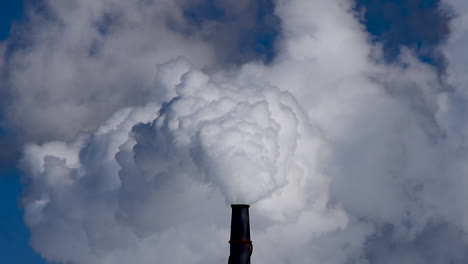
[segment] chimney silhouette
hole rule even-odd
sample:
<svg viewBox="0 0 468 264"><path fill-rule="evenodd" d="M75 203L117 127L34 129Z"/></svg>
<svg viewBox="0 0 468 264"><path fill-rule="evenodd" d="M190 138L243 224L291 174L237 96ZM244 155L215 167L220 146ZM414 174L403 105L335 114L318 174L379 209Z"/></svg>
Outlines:
<svg viewBox="0 0 468 264"><path fill-rule="evenodd" d="M250 239L249 206L250 205L244 204L232 204L231 230L230 241L230 254L228 264L250 264L250 259L253 251L253 247L252 242Z"/></svg>

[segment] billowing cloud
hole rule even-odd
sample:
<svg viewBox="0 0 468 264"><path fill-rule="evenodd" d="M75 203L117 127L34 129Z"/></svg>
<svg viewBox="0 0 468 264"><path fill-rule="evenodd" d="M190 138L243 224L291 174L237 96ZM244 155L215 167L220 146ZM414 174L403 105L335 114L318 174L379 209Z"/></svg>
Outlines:
<svg viewBox="0 0 468 264"><path fill-rule="evenodd" d="M272 41L279 26L275 21L273 10L260 14L261 7L271 5L270 1L257 2L247 1L234 5L228 1L220 1L215 5L209 1L168 1L164 0L146 1L121 1L117 0L91 1L47 1L30 2L28 12L29 23L17 26L14 35L8 43L7 62L4 94L8 94L9 102L5 108L7 120L23 138L42 142L56 139L69 140L84 132L90 132L121 107L143 105L152 101L163 102L169 98L154 86L154 72L157 64L181 56L200 68L215 68L252 59L263 59L254 55L253 46L257 35L250 33L251 27L266 34L265 41ZM192 14L188 11L207 8L219 16L213 18L208 15ZM199 21L195 27L193 20ZM250 41L244 45L241 41Z"/></svg>
<svg viewBox="0 0 468 264"><path fill-rule="evenodd" d="M383 263L461 263L467 260L466 171L467 148L463 115L466 102L460 77L465 68L456 55L464 40L463 22L453 21L454 34L442 48L448 59L447 83L443 82L436 67L421 62L411 51L404 49L393 63L387 65L380 46L372 43L356 15L351 1L277 0L275 4L275 16L281 19L281 32L275 44L277 54L268 64L252 55L239 61L220 55L218 43L227 43L224 35L212 38L207 33L214 19L199 19L194 12L190 18L201 23L197 32L185 23L187 10L198 10L186 2L142 1L95 1L69 5L65 2L48 2L57 20L39 22L32 48L16 51L8 65L18 102L37 102L35 115L22 120L20 128L33 131L23 153L22 165L29 184L24 198L25 218L30 229L33 248L49 260L81 264L126 263L216 263L228 261L229 202L253 203L251 210L254 263ZM89 34L82 31L95 20L106 26L93 28L104 42L83 48ZM233 14L242 13L246 4L221 1L219 5L234 8ZM101 20L92 19L108 8L110 13ZM252 21L225 27L243 28ZM34 66L45 60L52 68Z"/></svg>

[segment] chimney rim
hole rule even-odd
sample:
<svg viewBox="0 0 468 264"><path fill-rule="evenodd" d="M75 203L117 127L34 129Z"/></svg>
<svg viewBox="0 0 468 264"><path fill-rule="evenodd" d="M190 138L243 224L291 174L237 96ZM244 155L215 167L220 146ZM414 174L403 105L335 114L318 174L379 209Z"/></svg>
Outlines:
<svg viewBox="0 0 468 264"><path fill-rule="evenodd" d="M249 208L251 206L248 204L231 204L231 206L232 208L237 207L245 208Z"/></svg>

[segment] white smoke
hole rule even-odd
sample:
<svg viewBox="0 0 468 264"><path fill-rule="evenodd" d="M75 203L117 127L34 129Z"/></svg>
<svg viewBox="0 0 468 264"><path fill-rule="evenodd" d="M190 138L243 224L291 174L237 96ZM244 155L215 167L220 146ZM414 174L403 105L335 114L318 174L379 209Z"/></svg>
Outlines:
<svg viewBox="0 0 468 264"><path fill-rule="evenodd" d="M246 33L254 24L255 13L260 4L252 1L240 1L235 5L229 1L217 1L216 6L222 10L231 23L210 20L196 25L184 15L188 8L201 9L206 1L178 0L125 1L117 0L95 0L73 1L40 0L27 2L29 23L17 25L14 36L7 44L8 55L2 56L0 67L4 64L3 59L7 58L5 71L7 76L2 84L2 96L8 98L5 117L23 138L39 142L54 140L71 140L81 133L89 133L122 107L144 105L151 102L161 103L169 99L163 90L154 88L154 73L156 65L181 56L199 68L216 68L229 63L231 58L238 57L236 61L243 61L253 56L248 52L239 52L239 43L250 38ZM0 55L5 50L0 45ZM262 25L256 29L262 31ZM217 34L214 30L224 33Z"/></svg>
<svg viewBox="0 0 468 264"><path fill-rule="evenodd" d="M182 76L183 81L175 89L178 94L149 128L152 141L147 142L146 134L138 133L142 126L135 131L137 142L134 156L149 160L154 166L149 167L148 171L156 175L161 172L167 173L172 167L186 169L184 173L198 175L199 179L215 186L232 203L251 203L287 184L288 174L296 168L295 153L299 139L298 118L303 116L291 95L270 87L255 87L248 83L236 83L232 80L221 78L213 80L201 72L191 71ZM153 149L153 153L139 152L140 148ZM145 140L139 143L140 136Z"/></svg>
<svg viewBox="0 0 468 264"><path fill-rule="evenodd" d="M159 15L174 14L172 2L155 1L120 3L116 1L85 1L73 7L50 0L57 14L74 26L92 21L90 17L71 16L83 8L91 14L106 3L113 3L131 23L111 45L120 51L129 42L138 41L133 53L110 52L107 56L85 59L47 49L47 39L39 38L50 59L61 55L69 59L70 73L82 67L86 77L102 83L102 96L81 98L88 112L83 118L76 118L77 111L63 112L60 104L48 104L45 113L54 112L60 118L43 120L40 110L24 126L30 127L36 124L45 136L34 136L36 140L56 138L48 143L31 142L24 150L23 166L29 183L24 201L26 221L31 230L33 248L48 260L81 264L126 263L218 263L227 261L230 211L228 203L251 203L252 234L255 245L253 263L379 263L463 263L467 258L465 237L468 231L465 199L467 160L466 126L463 117L466 98L460 85L464 64L456 61L455 46L464 44L465 31L457 29L445 48L449 60L448 77L455 90L446 90L434 68L417 60L409 50L403 50L396 64L383 63L379 46L373 45L352 12L352 2L343 0L278 0L275 13L282 19L282 29L277 56L272 63L250 62L233 69L204 68L216 64L210 45L198 39L182 39L174 32L165 30ZM53 88L45 87L37 89L65 95L77 91L77 76L64 73L58 63ZM25 102L36 97L28 92L32 83L41 84L42 69L26 67L16 75L38 76L38 80L24 79L16 96ZM118 100L101 115L98 105L113 92ZM39 48L29 53L19 53L18 58L43 58ZM50 121L67 130L48 133L46 125ZM105 71L90 75L94 64L105 65ZM127 104L126 99L134 93L138 99ZM145 46L156 53L145 57ZM81 126L88 126L83 133L79 133ZM74 47L69 41L64 47Z"/></svg>

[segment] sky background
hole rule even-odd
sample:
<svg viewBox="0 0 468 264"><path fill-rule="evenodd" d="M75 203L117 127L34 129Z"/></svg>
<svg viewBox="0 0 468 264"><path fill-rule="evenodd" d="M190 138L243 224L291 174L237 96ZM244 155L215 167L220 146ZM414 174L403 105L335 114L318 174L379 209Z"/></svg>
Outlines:
<svg viewBox="0 0 468 264"><path fill-rule="evenodd" d="M0 203L0 258L2 263L37 264L46 263L38 254L33 251L29 245L29 232L24 224L22 211L20 205L20 199L22 188L20 173L16 168L16 154L11 142L13 131L9 131L3 125L0 129L0 139L1 147L9 149L9 153L2 152L0 164L0 192L1 196ZM24 10L23 1L19 0L5 0L0 2L0 40L6 40L10 34L13 23L20 23Z"/></svg>
<svg viewBox="0 0 468 264"><path fill-rule="evenodd" d="M386 60L390 62L396 58L402 45L409 47L417 53L421 60L428 62L436 66L442 76L445 70L445 61L443 57L437 50L437 46L446 39L449 33L448 24L452 16L450 12L439 12L437 0L358 0L356 6L356 12L363 14L361 21L371 35L373 41L383 43ZM29 235L22 219L22 211L19 205L22 188L20 172L16 169L18 156L18 152L15 142L15 132L8 127L2 126L0 130L0 138L1 148L9 150L0 152L0 195L0 263L31 264L37 264L46 263L29 247ZM257 30L255 35L251 36L247 34L243 43L239 43L237 49L243 50L247 57L257 56L268 62L275 55L272 44L278 33L268 27L262 27ZM1 0L0 5L0 41L6 39L15 33L11 31L13 23L20 23L23 16L24 6L20 0ZM185 15L193 21L194 26L205 20L223 20L224 13L213 7L212 1L208 1L199 9L189 9ZM279 22L267 20L265 14L271 13L273 7L266 0L264 4L260 6L257 15L257 19L264 22L256 23L260 25ZM431 27L426 26L430 21Z"/></svg>

